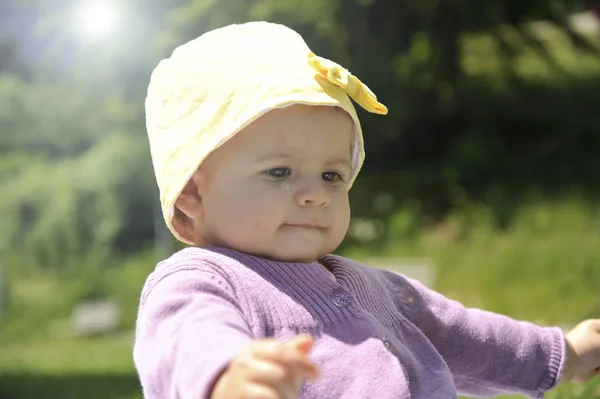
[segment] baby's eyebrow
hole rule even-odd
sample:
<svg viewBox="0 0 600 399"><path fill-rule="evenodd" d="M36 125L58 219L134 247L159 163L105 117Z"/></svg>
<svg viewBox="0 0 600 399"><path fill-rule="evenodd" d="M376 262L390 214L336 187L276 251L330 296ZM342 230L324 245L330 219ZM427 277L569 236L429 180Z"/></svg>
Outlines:
<svg viewBox="0 0 600 399"><path fill-rule="evenodd" d="M336 159L329 162L328 163L328 164L333 165L342 165L350 169L352 169L352 165L350 161L349 160L344 158L339 158L341 159Z"/></svg>
<svg viewBox="0 0 600 399"><path fill-rule="evenodd" d="M280 160L294 158L295 154L291 152L285 152L279 151L281 152L273 152L262 155L256 159L256 162L262 162L276 160ZM327 162L327 165L341 165L346 167L352 170L352 165L350 161L345 158L337 158Z"/></svg>
<svg viewBox="0 0 600 399"><path fill-rule="evenodd" d="M272 160L288 159L293 157L293 154L289 152L271 152L273 153L268 153L262 155L256 159L256 162L262 162Z"/></svg>

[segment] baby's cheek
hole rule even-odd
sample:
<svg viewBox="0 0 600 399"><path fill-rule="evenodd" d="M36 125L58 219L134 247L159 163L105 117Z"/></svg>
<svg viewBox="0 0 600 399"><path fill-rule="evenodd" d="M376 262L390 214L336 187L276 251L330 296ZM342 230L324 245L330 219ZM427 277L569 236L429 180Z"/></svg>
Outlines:
<svg viewBox="0 0 600 399"><path fill-rule="evenodd" d="M272 223L272 219L277 210L268 207L264 200L249 199L246 201L239 201L234 208L235 210L230 213L230 219L236 224L244 227L249 233L258 233L265 232Z"/></svg>
<svg viewBox="0 0 600 399"><path fill-rule="evenodd" d="M262 238L267 231L268 231L267 224L263 218L259 218L257 219L253 219L251 225L251 232L250 230L251 236L249 236L254 238L252 239Z"/></svg>
<svg viewBox="0 0 600 399"><path fill-rule="evenodd" d="M350 223L351 213L350 206L347 197L340 196L334 204L332 204L332 212L334 212L334 219L336 227L342 230L346 231L348 228Z"/></svg>

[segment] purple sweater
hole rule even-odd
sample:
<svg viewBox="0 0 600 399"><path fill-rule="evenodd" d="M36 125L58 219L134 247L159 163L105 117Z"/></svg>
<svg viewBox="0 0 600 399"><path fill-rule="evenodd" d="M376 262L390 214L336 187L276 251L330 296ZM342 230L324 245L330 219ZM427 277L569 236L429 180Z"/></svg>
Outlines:
<svg viewBox="0 0 600 399"><path fill-rule="evenodd" d="M458 392L466 395L482 397L512 392L539 398L556 384L562 372L565 358L565 342L561 329L539 327L478 309L469 309L430 290L418 282L389 271L371 268L340 256L330 255L320 260L334 274L334 279L317 264L277 262L222 248L187 248L161 263L149 277L142 292L136 334L134 357L146 399L209 398L213 383L241 349L256 339L271 337L286 340L302 332L313 335L315 344L310 356L320 369L322 379L304 383L301 398L412 398L441 399L456 398Z"/></svg>

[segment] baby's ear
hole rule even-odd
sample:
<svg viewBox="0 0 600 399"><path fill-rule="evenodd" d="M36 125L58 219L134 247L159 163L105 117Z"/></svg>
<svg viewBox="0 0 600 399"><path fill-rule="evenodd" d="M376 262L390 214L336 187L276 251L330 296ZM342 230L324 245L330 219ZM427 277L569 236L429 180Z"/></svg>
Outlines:
<svg viewBox="0 0 600 399"><path fill-rule="evenodd" d="M201 214L202 206L202 201L198 186L199 186L199 179L201 179L200 173L197 172L188 182L180 194L175 203L176 207L191 220L198 218Z"/></svg>

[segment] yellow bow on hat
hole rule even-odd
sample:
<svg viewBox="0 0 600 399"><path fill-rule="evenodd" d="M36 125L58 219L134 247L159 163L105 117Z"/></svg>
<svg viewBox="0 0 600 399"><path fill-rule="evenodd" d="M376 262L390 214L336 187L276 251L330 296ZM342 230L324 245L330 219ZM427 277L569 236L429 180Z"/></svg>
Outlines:
<svg viewBox="0 0 600 399"><path fill-rule="evenodd" d="M309 52L308 63L319 72L314 77L322 83L324 78L330 83L334 84L346 91L349 96L364 109L370 112L384 115L388 112L387 107L378 101L376 95L363 83L356 77L352 75L349 71L333 61L321 57Z"/></svg>

